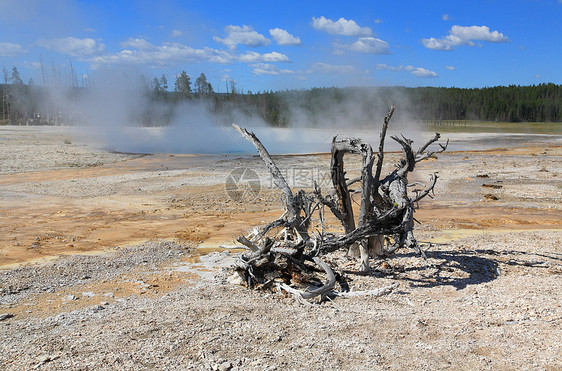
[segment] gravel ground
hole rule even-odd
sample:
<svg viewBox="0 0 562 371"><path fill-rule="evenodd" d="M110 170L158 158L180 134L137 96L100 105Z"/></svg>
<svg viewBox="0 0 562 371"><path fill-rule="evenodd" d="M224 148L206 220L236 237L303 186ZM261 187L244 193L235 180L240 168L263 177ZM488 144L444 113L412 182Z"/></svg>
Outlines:
<svg viewBox="0 0 562 371"><path fill-rule="evenodd" d="M562 368L560 329L562 322L561 292L562 254L562 231L495 234L460 239L453 244L435 246L429 251L427 262L410 254L400 254L383 266L375 264L373 275L364 276L353 273L359 266L339 253L327 259L341 266L352 290L371 289L398 282L400 287L390 294L379 298L360 297L349 299L338 299L309 307L276 293L253 292L227 283L220 263L229 253L215 253L214 274L181 276L180 282L173 289L152 293L161 287L150 283L155 274L169 275L178 272L209 271L199 262L185 260L187 248L171 243L150 243L98 256L67 257L41 267L15 269L3 273L2 308L27 308L32 313L16 312L15 316L0 322L0 363L5 370L33 369L232 369L236 370L291 369L540 369L553 370ZM147 291L115 298L116 282L102 290L84 294L84 280L92 287L116 280L130 281ZM62 303L53 311L42 307L45 295Z"/></svg>
<svg viewBox="0 0 562 371"><path fill-rule="evenodd" d="M3 129L0 144L0 233L0 255L7 258L18 252L29 264L0 267L0 370L54 369L107 370L172 369L225 370L346 369L353 370L416 369L562 370L562 286L561 147L551 146L442 154L438 160L420 164L419 179L423 179L439 165L440 176L434 200L426 200L416 217L425 222L415 230L419 241L433 241L425 260L405 250L390 260L372 262L372 275L358 275L359 263L338 251L325 259L339 270L353 291L373 289L398 283L398 288L383 297L340 298L307 307L277 292L255 292L228 283L228 267L236 252L219 249L210 242L217 233L232 236L279 211L276 192L268 189L266 179L261 179L264 189L255 203L245 204L229 199L221 184L232 168L240 166L262 171L261 159L247 156L144 156L108 153L57 129ZM323 169L327 156L277 157L281 169ZM141 244L116 243L127 228ZM80 255L58 255L72 244ZM32 263L36 256L56 256L47 262ZM185 238L178 238L177 229L184 229ZM107 242L91 249L100 238ZM94 234L105 228L106 234Z"/></svg>

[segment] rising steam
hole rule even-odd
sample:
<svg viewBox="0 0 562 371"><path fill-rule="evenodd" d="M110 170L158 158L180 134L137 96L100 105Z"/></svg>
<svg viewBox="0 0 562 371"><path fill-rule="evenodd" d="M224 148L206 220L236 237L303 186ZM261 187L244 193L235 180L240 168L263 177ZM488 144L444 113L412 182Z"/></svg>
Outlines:
<svg viewBox="0 0 562 371"><path fill-rule="evenodd" d="M209 100L190 100L177 104L155 101L148 96L146 86L137 78L124 73L100 73L95 77L95 84L78 95L69 95L68 90L51 88L47 105L59 107L80 117L80 127L89 137L107 150L140 153L254 153L254 149L230 127L234 122L256 132L271 153L304 153L329 151L333 136L346 137L361 137L376 146L382 120L390 105L368 90L348 92L346 99L315 102L312 110L301 101L285 102L289 108L289 128L270 128L259 115L244 113L237 106L216 115ZM417 127L405 114L397 114L398 121L392 123L392 128L415 140L420 136ZM156 117L166 117L167 125L163 126L158 122L153 122L153 127L142 127L142 117L149 111ZM391 103L400 106L402 97L395 95ZM312 118L310 112L317 106L316 114Z"/></svg>

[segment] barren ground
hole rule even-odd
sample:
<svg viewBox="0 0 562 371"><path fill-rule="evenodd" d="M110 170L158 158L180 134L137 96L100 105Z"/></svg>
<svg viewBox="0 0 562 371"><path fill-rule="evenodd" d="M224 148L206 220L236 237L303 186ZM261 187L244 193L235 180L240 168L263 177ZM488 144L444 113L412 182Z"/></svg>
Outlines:
<svg viewBox="0 0 562 371"><path fill-rule="evenodd" d="M342 268L352 290L375 288L398 282L398 290L379 298L338 299L308 308L280 295L255 292L226 283L225 267L236 253L218 248L221 244L232 245L232 240L243 231L279 216L283 208L259 157L244 155L213 156L120 154L104 151L61 128L0 128L0 369L232 369L547 369L562 369L562 281L562 147L550 142L469 152L450 151L420 165L415 173L421 182L437 169L439 176L435 200L424 199L416 215L418 240L432 242L427 262L406 250L387 262L372 262L373 275L357 275L358 262L338 252L327 259ZM310 176L322 183L330 165L328 155L276 156L292 187L311 187ZM231 169L250 168L259 173L260 195L250 203L231 199L224 186ZM397 159L400 154L388 154L389 159Z"/></svg>

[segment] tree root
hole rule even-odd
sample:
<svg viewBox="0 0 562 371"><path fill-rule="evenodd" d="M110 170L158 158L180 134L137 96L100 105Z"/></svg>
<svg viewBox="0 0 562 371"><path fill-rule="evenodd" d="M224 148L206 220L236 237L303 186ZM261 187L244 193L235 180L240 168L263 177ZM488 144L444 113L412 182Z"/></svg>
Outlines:
<svg viewBox="0 0 562 371"><path fill-rule="evenodd" d="M415 209L419 201L432 194L438 177L435 172L424 190L416 189L414 198L408 195L408 174L413 171L417 163L446 150L448 141L436 150L430 151L429 147L440 139L438 132L415 152L412 148L412 141L402 136L390 137L402 146L403 157L392 172L381 179L384 157L384 145L387 129L395 108L393 106L385 118L381 132L378 153L374 153L370 145L359 139L333 139L331 155L331 177L333 190L324 197L316 182L311 192L299 191L293 192L270 155L255 134L234 124L234 128L245 138L252 143L267 166L276 186L281 190L284 212L281 217L262 228L255 228L249 235L238 237L237 241L247 248L248 252L241 254L234 268L241 276L248 287L256 289L276 289L288 292L302 303L314 298L366 296L378 296L390 293L398 284L394 284L380 289L358 292L338 292L333 290L336 282L335 271L319 257L337 250L353 248L361 253L361 271L369 272L369 257L379 258L391 256L400 248L406 247L424 255L413 234ZM346 154L360 155L362 159L361 177L347 180L344 158ZM325 205L341 224L344 230L341 234L327 232L325 225ZM353 207L355 193L360 194L360 209L356 218ZM322 271L328 278L323 285L315 275ZM321 231L310 231L315 220L321 225ZM360 184L360 191L354 192L348 188L353 184ZM319 269L304 263L312 260ZM309 288L302 290L288 284L298 285ZM388 237L393 238L391 245Z"/></svg>

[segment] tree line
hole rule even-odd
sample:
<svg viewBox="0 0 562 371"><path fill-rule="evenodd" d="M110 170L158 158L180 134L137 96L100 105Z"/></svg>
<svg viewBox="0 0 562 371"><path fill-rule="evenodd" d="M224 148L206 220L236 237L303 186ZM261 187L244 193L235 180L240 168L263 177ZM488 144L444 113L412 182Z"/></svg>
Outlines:
<svg viewBox="0 0 562 371"><path fill-rule="evenodd" d="M191 76L184 70L174 77L170 76L171 84L165 75L149 79L141 75L141 93L149 103L140 108L133 118L136 124L148 126L167 125L171 120L178 105L189 101L205 107L207 112L225 117L241 115L258 117L271 126L282 127L298 124L304 126L324 126L331 121L334 125L339 120L351 120L358 126L367 126L379 120L390 106L398 106L397 119L403 116L420 121L467 120L506 122L562 122L562 85L550 83L527 86L512 85L480 88L409 87L385 87L379 88L357 87L338 88L334 87L279 91L241 92L233 81L226 82L226 92L216 92L203 72L192 82ZM27 85L23 82L17 69L13 67L11 72L3 68L4 80L0 85L2 96L0 115L3 124L74 124L80 121L81 112L70 112L68 108L46 104L52 86L34 86L32 79ZM72 87L67 88L66 95L69 100L77 100L92 87Z"/></svg>
<svg viewBox="0 0 562 371"><path fill-rule="evenodd" d="M450 88L435 88L427 87L411 89L407 92L412 110L425 120L475 120L505 122L562 122L562 86L551 83L544 83L537 85L525 86L511 85L470 89Z"/></svg>

